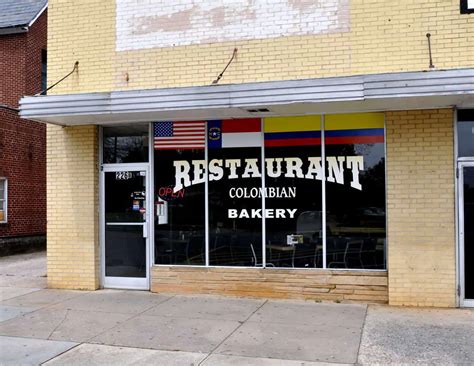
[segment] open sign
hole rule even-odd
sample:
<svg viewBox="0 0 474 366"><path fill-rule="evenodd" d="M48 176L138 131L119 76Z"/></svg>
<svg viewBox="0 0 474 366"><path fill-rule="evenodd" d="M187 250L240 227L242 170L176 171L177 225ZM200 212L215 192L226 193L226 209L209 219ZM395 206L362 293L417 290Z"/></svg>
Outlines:
<svg viewBox="0 0 474 366"><path fill-rule="evenodd" d="M158 196L162 199L167 201L178 198L184 198L185 194L185 190L183 189L180 190L176 192L174 192L173 187L169 186L167 187L162 187L158 188Z"/></svg>

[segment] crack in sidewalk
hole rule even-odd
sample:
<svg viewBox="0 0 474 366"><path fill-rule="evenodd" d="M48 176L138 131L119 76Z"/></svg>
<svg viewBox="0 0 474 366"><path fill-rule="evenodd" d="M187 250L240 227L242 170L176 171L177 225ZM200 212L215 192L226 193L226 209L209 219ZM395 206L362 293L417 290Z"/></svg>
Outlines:
<svg viewBox="0 0 474 366"><path fill-rule="evenodd" d="M206 357L199 362L198 365L199 366L203 365L204 362L208 360L211 355L213 355L216 350L238 330L259 310L268 302L268 299L267 299L259 306L246 318L242 321L239 321L240 324L227 336L209 352Z"/></svg>
<svg viewBox="0 0 474 366"><path fill-rule="evenodd" d="M88 343L92 341L93 341L93 339L98 337L103 334L116 328L120 326L124 323L129 321L139 316L155 307L157 307L167 302L177 296L173 295L158 303L151 305L152 306L146 308L140 312L136 314L130 314L131 316L127 318L122 321L119 321L117 324L110 328L106 329L91 337L80 343ZM100 344L104 344L102 343L97 343Z"/></svg>
<svg viewBox="0 0 474 366"><path fill-rule="evenodd" d="M50 333L46 339L48 340L52 340L50 338L57 329L63 324L66 319L68 315L69 309L64 310L66 311L64 316L63 318Z"/></svg>

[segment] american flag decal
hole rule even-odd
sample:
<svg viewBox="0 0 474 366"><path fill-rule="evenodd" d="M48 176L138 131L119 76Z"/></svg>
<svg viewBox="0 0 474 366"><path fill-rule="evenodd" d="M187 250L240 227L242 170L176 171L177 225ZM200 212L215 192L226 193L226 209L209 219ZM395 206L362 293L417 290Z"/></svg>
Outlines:
<svg viewBox="0 0 474 366"><path fill-rule="evenodd" d="M154 150L172 150L195 149L205 149L206 125L206 121L170 122L154 122Z"/></svg>

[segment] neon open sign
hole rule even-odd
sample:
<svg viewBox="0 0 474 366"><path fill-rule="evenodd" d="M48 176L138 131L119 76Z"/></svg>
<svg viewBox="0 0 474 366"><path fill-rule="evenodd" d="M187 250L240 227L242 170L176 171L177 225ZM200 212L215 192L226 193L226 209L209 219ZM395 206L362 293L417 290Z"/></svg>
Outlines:
<svg viewBox="0 0 474 366"><path fill-rule="evenodd" d="M178 198L184 198L185 194L185 190L183 189L180 190L175 192L173 188L174 187L167 186L169 187L159 187L158 190L158 196L164 200L168 200Z"/></svg>

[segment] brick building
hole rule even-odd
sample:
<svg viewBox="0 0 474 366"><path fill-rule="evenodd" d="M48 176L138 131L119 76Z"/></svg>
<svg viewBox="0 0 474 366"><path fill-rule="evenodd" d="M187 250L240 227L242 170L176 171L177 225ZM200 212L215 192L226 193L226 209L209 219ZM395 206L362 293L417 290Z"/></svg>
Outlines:
<svg viewBox="0 0 474 366"><path fill-rule="evenodd" d="M314 2L289 0L225 2L179 0L174 2L123 0L49 1L49 74L55 81L75 71L48 95L21 99L21 116L47 122L48 182L48 286L73 289L122 288L149 289L155 292L204 293L325 300L379 302L400 305L455 307L474 305L474 215L472 211L474 199L474 54L470 39L474 36L474 5L471 0L372 1L328 0Z"/></svg>
<svg viewBox="0 0 474 366"><path fill-rule="evenodd" d="M16 111L20 98L25 95L33 95L41 91L46 79L47 10L47 0L36 1L3 1L0 5L0 104L11 108L0 107L0 246L2 253L14 252L35 247L45 247L46 221L46 126L42 123L21 119Z"/></svg>

